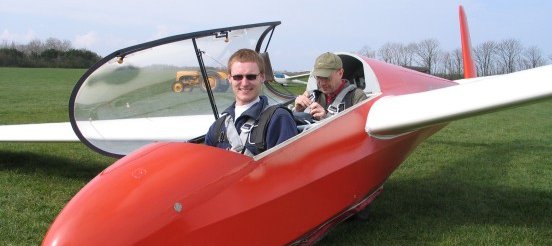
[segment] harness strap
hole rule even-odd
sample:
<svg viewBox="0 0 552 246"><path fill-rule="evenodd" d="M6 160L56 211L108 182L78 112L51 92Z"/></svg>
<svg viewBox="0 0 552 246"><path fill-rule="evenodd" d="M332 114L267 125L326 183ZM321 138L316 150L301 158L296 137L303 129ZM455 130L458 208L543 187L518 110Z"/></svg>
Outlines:
<svg viewBox="0 0 552 246"><path fill-rule="evenodd" d="M249 119L244 123L240 129L240 133L238 133L233 119L231 116L227 116L224 122L226 130L226 136L231 146L230 150L235 152L244 154L252 156L251 152L245 148L245 144L247 141L252 130L254 125L255 119Z"/></svg>
<svg viewBox="0 0 552 246"><path fill-rule="evenodd" d="M234 151L235 152L241 153L244 147L239 134L238 133L236 128L235 127L233 118L231 116L227 116L224 122L224 123L226 130L226 136L231 146L230 150Z"/></svg>
<svg viewBox="0 0 552 246"><path fill-rule="evenodd" d="M349 84L346 88L342 89L331 104L329 105L327 111L328 109L329 116L332 116L340 112L340 109L339 107L343 102L344 104L343 100L348 93L356 89L355 85Z"/></svg>
<svg viewBox="0 0 552 246"><path fill-rule="evenodd" d="M245 145L249 140L252 131L256 125L253 124L257 121L254 119L250 118L244 123L240 129L241 131L240 136L240 140L241 140L243 145L243 149L241 152L242 154L253 157L254 155L249 149L245 148Z"/></svg>
<svg viewBox="0 0 552 246"><path fill-rule="evenodd" d="M266 149L265 131L266 132L268 123L273 113L280 106L276 105L271 106L265 105L260 114L256 119L250 118L244 123L240 129L240 134L236 131L234 119L228 114L223 114L214 124L215 140L220 143L225 142L227 139L230 145L229 150L251 156L255 156L249 149L245 147L248 144L253 145L260 153ZM223 123L226 130L222 129Z"/></svg>
<svg viewBox="0 0 552 246"><path fill-rule="evenodd" d="M214 130L215 136L216 141L220 143L225 141L226 139L226 134L223 134L222 130L222 126L224 123L228 115L227 113L223 113L215 122Z"/></svg>
<svg viewBox="0 0 552 246"><path fill-rule="evenodd" d="M266 134L268 129L268 125L275 111L279 108L285 109L292 114L288 108L277 105L272 105L264 108L260 116L256 121L254 125L248 140L248 143L255 146L259 152L265 151L267 147L266 138Z"/></svg>

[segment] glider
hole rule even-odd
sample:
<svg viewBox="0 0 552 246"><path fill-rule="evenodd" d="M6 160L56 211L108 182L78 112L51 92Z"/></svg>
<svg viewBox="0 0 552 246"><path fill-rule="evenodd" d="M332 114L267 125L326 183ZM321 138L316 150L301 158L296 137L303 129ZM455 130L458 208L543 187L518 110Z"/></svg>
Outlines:
<svg viewBox="0 0 552 246"><path fill-rule="evenodd" d="M48 140L69 141L79 140L100 153L122 158L96 176L66 205L51 226L43 241L44 245L123 245L133 244L156 245L178 244L201 245L251 245L312 244L322 237L329 228L362 210L376 198L388 177L422 141L454 120L545 99L552 98L552 66L486 78L467 79L461 84L346 52L337 53L343 60L345 78L364 90L369 99L323 121L305 123L300 134L271 149L253 157L246 156L201 144L208 127L233 100L232 91L213 91L205 82L205 89L176 94L171 87L177 71L198 71L206 82L209 69L225 71L224 63L233 52L241 48L251 48L264 55L269 74L271 70L267 50L275 28L281 22L268 22L178 35L122 49L104 58L88 70L77 83L70 99L70 125L74 131L74 137L67 130L68 124L56 124L61 137ZM294 97L265 83L264 92L274 104L289 102ZM9 131L22 136L20 129L34 130L45 125L0 127L3 141L25 141L31 138L5 139ZM307 89L316 89L316 81L309 78ZM462 42L469 48L469 38ZM468 28L462 28L465 36Z"/></svg>
<svg viewBox="0 0 552 246"><path fill-rule="evenodd" d="M306 73L290 76L287 75L282 73L274 73L274 79L276 82L286 86L290 83L307 84L306 80L307 81L310 75L310 73Z"/></svg>

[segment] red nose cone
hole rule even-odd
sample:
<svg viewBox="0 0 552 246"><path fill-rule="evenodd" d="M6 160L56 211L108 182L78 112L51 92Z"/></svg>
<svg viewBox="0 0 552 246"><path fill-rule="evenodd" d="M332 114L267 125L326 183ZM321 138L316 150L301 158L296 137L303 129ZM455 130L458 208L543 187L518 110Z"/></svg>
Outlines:
<svg viewBox="0 0 552 246"><path fill-rule="evenodd" d="M51 226L42 245L122 245L137 244L151 239L162 240L172 235L185 235L194 229L189 227L191 211L198 205L214 196L228 184L236 181L243 172L239 172L253 159L245 156L214 148L199 145L180 143L165 143L150 145L118 161L96 177L79 192L65 207ZM202 191L200 196L196 195Z"/></svg>

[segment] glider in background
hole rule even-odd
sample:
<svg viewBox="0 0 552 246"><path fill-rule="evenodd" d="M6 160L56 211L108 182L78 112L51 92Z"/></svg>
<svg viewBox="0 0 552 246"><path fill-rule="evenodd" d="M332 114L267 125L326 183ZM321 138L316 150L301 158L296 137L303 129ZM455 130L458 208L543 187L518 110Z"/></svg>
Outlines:
<svg viewBox="0 0 552 246"><path fill-rule="evenodd" d="M274 72L274 80L279 83L285 86L286 86L290 83L307 84L306 80L307 81L310 75L310 73L299 74L297 75L289 76L285 74L276 72L275 74Z"/></svg>

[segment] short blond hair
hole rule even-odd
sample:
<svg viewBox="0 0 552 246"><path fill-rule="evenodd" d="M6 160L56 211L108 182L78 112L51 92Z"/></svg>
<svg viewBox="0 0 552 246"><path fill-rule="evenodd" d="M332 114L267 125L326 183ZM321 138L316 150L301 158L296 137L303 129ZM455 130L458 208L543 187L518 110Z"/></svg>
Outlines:
<svg viewBox="0 0 552 246"><path fill-rule="evenodd" d="M229 58L228 63L228 74L232 74L231 71L231 66L236 62L255 62L258 66L260 74L264 74L265 71L264 62L263 58L255 51L250 49L241 49L237 51Z"/></svg>

